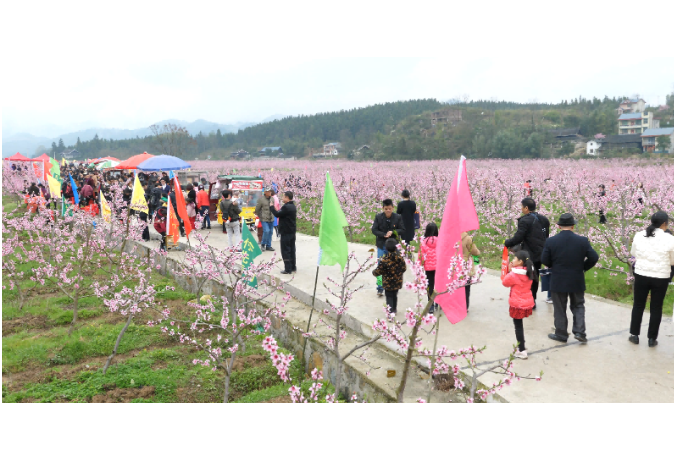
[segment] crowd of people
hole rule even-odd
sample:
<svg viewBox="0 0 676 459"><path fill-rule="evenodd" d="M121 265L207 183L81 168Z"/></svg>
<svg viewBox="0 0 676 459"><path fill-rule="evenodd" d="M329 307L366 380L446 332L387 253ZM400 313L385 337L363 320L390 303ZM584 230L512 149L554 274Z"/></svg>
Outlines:
<svg viewBox="0 0 676 459"><path fill-rule="evenodd" d="M515 356L524 360L528 357L522 321L535 311L540 273L547 276L547 303L553 304L554 333L547 335L552 340L565 343L569 337L567 309L572 313L572 334L579 342L588 343L585 316L585 273L597 264L599 256L586 237L575 234L576 221L571 213L563 213L557 220L558 233L550 238L550 222L547 217L537 212L531 189L527 188L527 196L521 202L522 216L517 219L517 229L513 237L505 240L504 245L512 255L507 274L502 278L503 286L510 288L509 313L513 320L518 347ZM656 346L665 295L674 274L674 238L668 228L669 216L661 211L651 216L651 226L635 235L630 252L635 259L634 272L635 282L629 341L638 345L642 317L650 294L650 324L648 330L648 346ZM376 292L379 297L384 295L391 314L397 312L397 293L402 287L406 265L402 256L397 250L397 236L406 243L414 240L416 227L413 220L416 208L408 190L404 190L395 214L392 199L382 200L382 213L377 213L372 226L372 234L376 236L376 245L379 262L372 275L377 276ZM428 282L429 299L435 290L438 227L432 222L427 225L420 243L419 260L424 268ZM469 234L462 233L463 256L468 263L472 257L477 263L480 251ZM469 311L470 283L465 288L467 310ZM474 275L476 268L473 263L470 275ZM434 312L437 305L433 304L430 312Z"/></svg>
<svg viewBox="0 0 676 459"><path fill-rule="evenodd" d="M572 333L574 338L583 343L587 342L585 314L585 273L597 264L599 256L586 237L575 234L576 221L571 213L563 213L556 222L559 231L552 237L549 218L537 212L530 182L525 183L526 196L521 202L521 212L514 235L503 242L511 254L508 271L502 278L503 286L510 288L509 314L513 321L518 347L516 358L528 358L523 321L535 311L540 275L544 280L541 290L547 292L546 302L553 305L554 332L547 335L552 340L565 343L569 339L568 308L572 315ZM643 314L650 294L650 320L648 330L648 346L656 346L662 316L663 302L674 273L674 237L668 227L670 219L665 212L659 211L652 215L650 227L634 236L630 254L634 257L634 302L631 316L629 341L638 345ZM378 266L373 270L378 298L384 296L390 312L396 314L398 292L402 287L406 264L403 256L410 256L410 251L399 252L398 247L402 241L406 247L416 240L415 231L420 228L420 216L409 190L403 190L396 211L392 199L382 200L382 212L375 216L371 230L376 239ZM160 249L166 250L165 239L167 232L167 206L171 203L177 216L176 193L183 193L190 225L195 228L197 214L203 216L201 229L211 229L210 198L203 183L189 183L177 190L166 172L149 174L141 172L137 174L144 191L149 210L138 214L143 221L154 221L154 227L162 236ZM282 274L296 273L296 210L293 191L282 192L280 203L277 186L268 186L255 204L256 225L261 251L274 251L272 244L273 231L277 230L284 267ZM63 180L62 196L72 202L76 191L80 200L80 207L98 214L99 194L110 200L111 187L116 184L122 187L123 209L130 204L134 182L133 172L119 171L114 175L73 164L61 166L61 176L74 179ZM243 201L238 191L227 189L222 191L218 207L218 215L230 247L240 251ZM435 290L438 239L439 229L433 221L426 225L417 256L426 273L429 299ZM472 266L470 276L474 275L481 252L470 235L463 232L461 241L465 261ZM27 197L43 195L49 205L51 198L48 187L41 183L26 183L24 192ZM465 287L466 307L469 312L471 285L469 281ZM290 175L287 184L311 186ZM605 196L605 187L600 185L598 197ZM184 236L184 222L178 217L180 230ZM600 224L608 221L601 209ZM439 305L433 304L430 312L435 312ZM146 228L144 239L150 239Z"/></svg>

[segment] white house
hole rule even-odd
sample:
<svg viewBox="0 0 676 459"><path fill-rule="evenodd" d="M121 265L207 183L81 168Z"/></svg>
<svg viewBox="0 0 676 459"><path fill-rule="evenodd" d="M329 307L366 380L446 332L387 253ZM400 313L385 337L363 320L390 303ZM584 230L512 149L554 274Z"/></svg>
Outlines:
<svg viewBox="0 0 676 459"><path fill-rule="evenodd" d="M591 140L587 142L586 147L586 153L589 155L596 155L598 154L598 150L601 146L601 143L597 140Z"/></svg>

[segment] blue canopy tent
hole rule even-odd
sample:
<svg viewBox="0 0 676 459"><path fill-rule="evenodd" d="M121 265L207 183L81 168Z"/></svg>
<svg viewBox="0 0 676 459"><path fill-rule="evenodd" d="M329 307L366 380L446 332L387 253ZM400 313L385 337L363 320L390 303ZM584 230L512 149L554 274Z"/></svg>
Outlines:
<svg viewBox="0 0 676 459"><path fill-rule="evenodd" d="M192 168L190 164L179 158L168 155L158 155L160 156L155 156L141 163L137 167L138 170L151 172L179 170Z"/></svg>

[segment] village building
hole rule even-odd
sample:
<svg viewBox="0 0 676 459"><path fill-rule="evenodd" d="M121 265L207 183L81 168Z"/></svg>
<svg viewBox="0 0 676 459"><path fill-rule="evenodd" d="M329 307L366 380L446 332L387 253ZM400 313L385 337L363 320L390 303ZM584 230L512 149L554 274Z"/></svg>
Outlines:
<svg viewBox="0 0 676 459"><path fill-rule="evenodd" d="M316 151L312 150L310 154L314 157L328 157L337 156L342 148L341 143L337 142L334 142L323 145L323 148Z"/></svg>
<svg viewBox="0 0 676 459"><path fill-rule="evenodd" d="M282 147L278 146L274 146L276 147L263 147L257 152L261 155L271 155L269 156L278 155L279 153L283 153Z"/></svg>
<svg viewBox="0 0 676 459"><path fill-rule="evenodd" d="M242 149L239 150L230 154L231 158L236 159L245 159L249 157L250 156L248 152Z"/></svg>
<svg viewBox="0 0 676 459"><path fill-rule="evenodd" d="M620 106L616 110L618 115L621 115L625 113L631 113L644 112L646 104L645 100L638 98L632 99L626 99L621 102Z"/></svg>
<svg viewBox="0 0 676 459"><path fill-rule="evenodd" d="M62 158L67 160L71 160L79 158L82 156L80 152L76 149L68 150L69 149L65 150L61 153Z"/></svg>
<svg viewBox="0 0 676 459"><path fill-rule="evenodd" d="M576 141L582 138L580 131L580 127L571 128L555 129L548 130L548 134L550 134L555 140L562 141Z"/></svg>
<svg viewBox="0 0 676 459"><path fill-rule="evenodd" d="M596 140L589 140L586 145L586 151L587 155L598 155L598 150L600 149L601 145L600 141L595 139Z"/></svg>
<svg viewBox="0 0 676 459"><path fill-rule="evenodd" d="M649 111L641 111L643 112L622 113L618 119L618 134L622 135L633 134L642 134L645 130L659 128L660 120L656 119L653 119L653 113Z"/></svg>
<svg viewBox="0 0 676 459"><path fill-rule="evenodd" d="M597 151L603 152L610 150L641 149L642 145L641 134L626 134L624 135L609 135L600 141L600 146Z"/></svg>
<svg viewBox="0 0 676 459"><path fill-rule="evenodd" d="M667 153L674 154L674 127L669 128L663 128L649 129L643 132L641 136L643 153L644 152ZM669 137L668 145L668 149L664 149L663 144L660 144L659 138Z"/></svg>

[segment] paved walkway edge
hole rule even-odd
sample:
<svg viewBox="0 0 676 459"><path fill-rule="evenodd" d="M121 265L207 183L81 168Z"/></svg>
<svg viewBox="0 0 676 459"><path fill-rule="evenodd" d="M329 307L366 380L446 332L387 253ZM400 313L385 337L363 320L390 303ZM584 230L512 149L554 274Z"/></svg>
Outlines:
<svg viewBox="0 0 676 459"><path fill-rule="evenodd" d="M393 344L379 341L369 347L367 364L353 355L343 361L341 378L343 389L343 394L346 399L355 393L362 399L371 402L396 402L396 392L404 366L404 356L396 350ZM319 338L308 338L305 356L303 352L304 339L300 330L305 330L311 309L312 295L290 284L286 284L285 289L290 292L293 298L285 307L286 319L273 319L271 333L284 347L303 360L305 368L308 373L317 366L334 384L338 365L335 356ZM191 279L175 274L175 266L181 262L179 254L189 246L179 240L179 251L171 250L166 258L151 254L156 243L146 243L134 242L129 251L144 259L153 255L154 265L160 265L159 273L173 279L185 290L195 292L195 286ZM419 398L426 398L429 389L428 385L429 373L423 358L416 358L409 375L405 392L405 402L414 402ZM348 350L353 346L375 337L375 333L370 327L346 313L342 321L351 332L341 343ZM203 294L227 295L226 289L216 282L208 281L202 288ZM435 390L432 394L432 402L462 401L459 396ZM509 401L497 393L488 397L487 402L505 403ZM461 369L461 375L467 390L471 385L471 374ZM324 308L322 303L316 304L314 310L320 313ZM396 376L392 378L387 378L387 370L395 370ZM313 313L313 325L321 314ZM274 278L279 283L285 280L275 276L265 276ZM479 379L478 388L487 388Z"/></svg>

